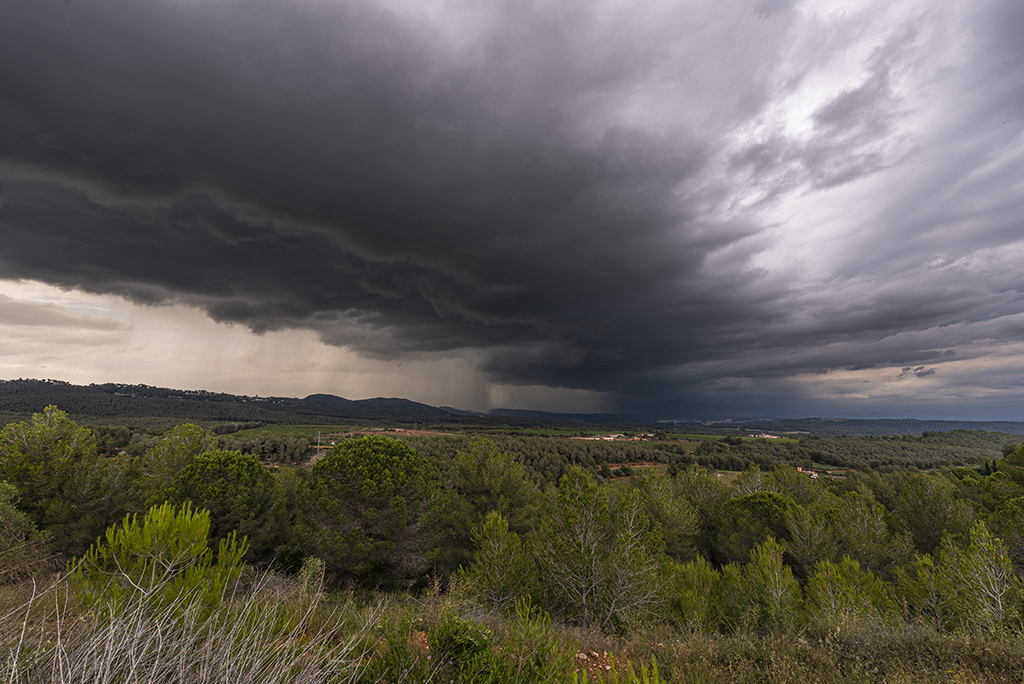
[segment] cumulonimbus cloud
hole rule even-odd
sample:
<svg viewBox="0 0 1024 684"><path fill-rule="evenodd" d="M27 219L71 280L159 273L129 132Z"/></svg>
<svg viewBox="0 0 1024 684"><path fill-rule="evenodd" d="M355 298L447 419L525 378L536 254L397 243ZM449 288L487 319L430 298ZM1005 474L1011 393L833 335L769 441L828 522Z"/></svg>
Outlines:
<svg viewBox="0 0 1024 684"><path fill-rule="evenodd" d="M982 4L968 12L904 2L895 10L831 15L824 9L791 3L627 4L619 2L493 5L231 2L208 4L100 0L69 5L15 1L0 9L0 277L30 279L152 304L183 303L258 332L294 328L316 329L323 340L385 360L428 352L484 351L482 369L497 381L595 390L640 399L712 395L723 361L758 379L828 368L922 366L951 349L939 330L968 318L989 320L1021 312L1020 278L996 274L994 262L957 262L1018 240L1022 200L1008 190L1022 178L1020 150L1006 146L1024 127L1018 113L1024 77L1011 64L1021 40L1004 26L1021 20L1011 1ZM906 329L936 331L929 343L895 349L885 342ZM972 37L966 50L950 49L949 34ZM841 343L845 358L813 353ZM827 219L809 226L812 210ZM997 185L974 183L987 173Z"/></svg>

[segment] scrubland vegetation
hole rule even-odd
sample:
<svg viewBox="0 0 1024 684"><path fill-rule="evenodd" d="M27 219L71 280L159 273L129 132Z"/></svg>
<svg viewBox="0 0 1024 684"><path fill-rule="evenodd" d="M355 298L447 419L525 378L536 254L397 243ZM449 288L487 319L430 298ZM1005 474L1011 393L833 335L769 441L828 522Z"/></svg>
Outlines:
<svg viewBox="0 0 1024 684"><path fill-rule="evenodd" d="M1024 449L999 435L965 432L861 440L861 452L842 441L810 439L778 444L737 439L616 444L544 438L390 438L381 435L343 440L316 463L302 463L306 450L277 458L264 439L235 435L233 444L193 424L142 437L83 428L53 407L0 433L0 677L6 682L348 682L566 682L571 681L778 682L1024 682ZM831 463L845 466L844 478L812 477L799 470ZM659 463L630 477L611 477L609 464ZM741 471L721 478L713 463L736 462Z"/></svg>

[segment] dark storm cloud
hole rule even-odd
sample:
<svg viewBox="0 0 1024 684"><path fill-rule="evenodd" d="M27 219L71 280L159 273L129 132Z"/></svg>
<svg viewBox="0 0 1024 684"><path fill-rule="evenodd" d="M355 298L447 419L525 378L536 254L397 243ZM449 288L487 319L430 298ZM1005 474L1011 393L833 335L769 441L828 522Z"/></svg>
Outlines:
<svg viewBox="0 0 1024 684"><path fill-rule="evenodd" d="M341 2L47 2L12 0L0 10L0 277L30 279L149 304L184 303L255 331L312 328L326 341L377 358L485 349L484 371L498 381L609 391L636 398L685 396L723 373L676 372L692 364L731 362L750 377L889 365L921 369L957 345L944 332L905 344L897 334L1021 312L1020 280L1012 277L993 290L987 273L955 261L976 238L995 246L1020 238L1012 206L992 206L981 226L955 218L965 196L982 197L982 188L960 188L943 200L906 207L886 196L891 213L850 240L851 259L840 260L825 288L798 273L770 272L751 261L773 238L758 211L785 197L839 188L903 162L920 144L904 125L906 76L924 59L922 18L912 19L882 37L864 61L864 78L840 86L813 109L807 135L770 131L738 145L731 138L804 78L802 71L782 85L772 80L798 17L786 2L726 3L717 8L523 3L391 6ZM1023 79L1008 65L1020 51L1019 34L1005 29L1020 13L1002 2L975 23L999 39L971 56L959 86L968 92L982 72L1005 84L995 96L986 90L950 128L970 142L948 160L980 169L998 134L983 141L974 129L979 111L1011 113ZM944 167L906 192L921 197L962 177ZM950 262L935 266L937 232ZM740 194L760 199L735 211Z"/></svg>

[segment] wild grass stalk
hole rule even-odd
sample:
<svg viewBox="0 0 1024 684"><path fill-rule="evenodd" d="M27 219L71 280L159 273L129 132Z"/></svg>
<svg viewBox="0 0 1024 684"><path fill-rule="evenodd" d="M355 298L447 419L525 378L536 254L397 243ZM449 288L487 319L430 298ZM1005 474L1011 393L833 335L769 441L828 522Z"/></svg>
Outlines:
<svg viewBox="0 0 1024 684"><path fill-rule="evenodd" d="M12 684L92 682L98 684L189 682L198 684L249 683L253 684L347 682L355 680L367 653L362 652L363 636L378 615L324 613L315 591L310 599L275 585L268 575L242 596L226 600L212 615L198 595L183 596L171 605L157 605L142 599L125 601L109 611L98 605L86 613L78 607L66 582L59 582L44 592L34 593L23 609L21 623L3 635L4 661L0 668L0 681Z"/></svg>

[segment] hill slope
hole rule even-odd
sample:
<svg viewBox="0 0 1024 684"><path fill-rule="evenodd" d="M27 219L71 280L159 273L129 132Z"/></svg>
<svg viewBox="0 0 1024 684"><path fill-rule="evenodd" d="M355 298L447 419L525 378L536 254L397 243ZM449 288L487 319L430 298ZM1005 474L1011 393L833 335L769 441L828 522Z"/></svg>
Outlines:
<svg viewBox="0 0 1024 684"><path fill-rule="evenodd" d="M210 422L313 423L329 423L366 420L407 422L443 420L449 416L448 411L404 399L378 398L353 401L332 395L316 394L303 399L275 397L249 397L195 390L179 390L142 385L108 384L81 386L55 380L0 380L0 413L12 416L23 416L42 411L47 405L55 405L77 418L132 420L153 417Z"/></svg>

